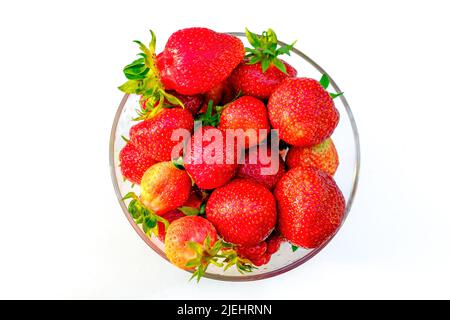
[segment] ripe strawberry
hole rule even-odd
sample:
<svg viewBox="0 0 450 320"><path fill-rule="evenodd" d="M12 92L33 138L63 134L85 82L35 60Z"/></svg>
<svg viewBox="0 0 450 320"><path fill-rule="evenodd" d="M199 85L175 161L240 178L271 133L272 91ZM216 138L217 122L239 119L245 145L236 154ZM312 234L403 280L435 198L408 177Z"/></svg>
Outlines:
<svg viewBox="0 0 450 320"><path fill-rule="evenodd" d="M134 184L140 184L143 175L147 169L157 162L151 158L146 154L140 151L132 144L128 142L125 146L120 152L119 156L120 162L120 167L123 177L128 180Z"/></svg>
<svg viewBox="0 0 450 320"><path fill-rule="evenodd" d="M187 153L184 159L184 165L186 170L199 188L207 190L214 189L223 185L229 181L235 174L237 169L234 156L230 161L226 161L228 154L236 153L232 150L228 150L225 139L225 134L219 129L209 126L205 126L195 131L190 141L187 146ZM217 142L223 142L218 144L218 149L214 148ZM219 141L214 140L219 138Z"/></svg>
<svg viewBox="0 0 450 320"><path fill-rule="evenodd" d="M264 241L261 242L253 246L239 246L237 247L237 251L238 255L242 257L250 260L253 261L253 259L256 259L261 257L266 253L267 249L267 243Z"/></svg>
<svg viewBox="0 0 450 320"><path fill-rule="evenodd" d="M205 251L217 241L217 234L213 225L207 220L198 216L185 216L171 223L166 233L165 240L165 253L170 262L182 269L191 270L208 262L203 260L203 251ZM188 263L198 258L199 258L198 264ZM196 252L197 247L200 252Z"/></svg>
<svg viewBox="0 0 450 320"><path fill-rule="evenodd" d="M193 187L191 191L190 197L188 199L183 205L189 207L199 209L203 201L203 197L202 193L198 188L194 187Z"/></svg>
<svg viewBox="0 0 450 320"><path fill-rule="evenodd" d="M271 192L263 186L251 180L241 179L237 179L224 186L216 189L211 195L207 202L206 209L207 218L212 222L225 241L238 245L249 246L255 245L264 240L271 233L275 226L277 216L275 199Z"/></svg>
<svg viewBox="0 0 450 320"><path fill-rule="evenodd" d="M266 240L267 244L267 248L266 253L271 255L277 252L279 249L283 241L282 237L277 233L279 232L275 232L271 235L270 235L268 239Z"/></svg>
<svg viewBox="0 0 450 320"><path fill-rule="evenodd" d="M140 199L143 205L157 214L160 215L175 209L183 205L189 198L191 190L191 179L185 171L177 169L171 162L160 162L150 167L145 173L142 178L141 185L141 192Z"/></svg>
<svg viewBox="0 0 450 320"><path fill-rule="evenodd" d="M161 217L165 219L169 224L176 220L181 219L179 218L185 217L185 214L184 214L178 210L172 210L162 215ZM158 238L163 242L165 241L166 231L165 226L163 222L158 222Z"/></svg>
<svg viewBox="0 0 450 320"><path fill-rule="evenodd" d="M268 264L270 262L271 256L270 254L265 254L257 258L251 260L251 261L254 265L258 267L261 266Z"/></svg>
<svg viewBox="0 0 450 320"><path fill-rule="evenodd" d="M206 92L218 85L230 75L232 71L243 59L245 52L243 44L238 38L227 34L219 33L213 31L205 28L189 28L180 30L171 35L162 54L160 54L157 60L158 69L160 70L162 82L166 88L175 90L182 94L189 95L193 95Z"/></svg>
<svg viewBox="0 0 450 320"><path fill-rule="evenodd" d="M230 77L230 82L232 83L234 90L241 92L245 95L249 95L264 100L269 98L272 93L285 79L294 77L297 75L297 71L290 65L287 62L280 60L284 65L286 70L286 74L272 64L264 73L262 70L261 64L248 64L249 60L247 59L235 69Z"/></svg>
<svg viewBox="0 0 450 320"><path fill-rule="evenodd" d="M230 81L236 91L241 92L242 94L256 97L260 99L268 99L273 92L283 80L297 76L297 71L291 66L283 60L277 58L279 55L288 54L294 44L285 46L277 49L278 43L276 34L270 29L259 36L246 30L247 37L249 42L254 48L248 49L249 53L244 61L240 63L230 76Z"/></svg>
<svg viewBox="0 0 450 320"><path fill-rule="evenodd" d="M280 232L291 244L305 248L314 248L318 247L327 241L338 229L343 219L345 210L345 200L341 192L331 176L320 170L313 167L298 167L288 171L285 175L279 182L275 190L275 195L278 203L279 225Z"/></svg>
<svg viewBox="0 0 450 320"><path fill-rule="evenodd" d="M272 155L271 149L267 149L267 157L270 162L262 164L262 158L258 151L258 147L252 147L246 155L244 164L239 166L237 176L241 178L246 178L251 179L263 185L270 190L274 188L285 172L285 165L283 159L278 155ZM271 174L267 174L263 169L269 170L273 164L274 168L274 172ZM275 157L277 157L278 162L278 166L275 166ZM250 163L254 161L251 159L256 159L256 163Z"/></svg>
<svg viewBox="0 0 450 320"><path fill-rule="evenodd" d="M145 153L150 157L158 161L170 161L172 150L179 142L171 139L174 130L179 129L185 129L189 131L192 131L194 124L193 118L190 112L184 109L176 108L162 108L156 115L133 126L130 130L130 140L140 151Z"/></svg>
<svg viewBox="0 0 450 320"><path fill-rule="evenodd" d="M224 131L228 129L232 129L236 130L241 129L241 133L237 132L238 140L245 144L245 148L249 148L259 144L267 137L267 134L270 129L270 126L267 114L267 110L263 102L255 98L248 96L244 96L226 105L221 114L219 128ZM263 128L266 131L258 131Z"/></svg>
<svg viewBox="0 0 450 320"><path fill-rule="evenodd" d="M338 124L339 118L339 114L330 95L322 86L319 82L313 79L305 78L295 78L286 80L271 94L268 105L269 116L272 127L279 130L279 138L292 145L305 147L315 145L320 143L330 136Z"/></svg>
<svg viewBox="0 0 450 320"><path fill-rule="evenodd" d="M339 164L339 160L337 151L331 138L330 138L317 145L310 147L295 147L290 148L287 154L286 161L289 168L294 168L300 166L312 166L322 170L330 175L334 175L336 171Z"/></svg>
<svg viewBox="0 0 450 320"><path fill-rule="evenodd" d="M200 95L196 95L190 96L182 95L176 92L169 92L169 93L180 100L183 104L186 110L190 112L193 115L197 114L197 113L202 105L203 99L204 98ZM147 109L147 102L150 98L142 95L139 101L142 109L145 110ZM170 103L168 100L167 104L174 107L178 105L176 104ZM157 104L153 107L157 107L158 103Z"/></svg>
<svg viewBox="0 0 450 320"><path fill-rule="evenodd" d="M215 106L219 105L222 99L224 92L226 86L225 81L223 81L211 89L203 95L203 103L199 113L203 113L207 111L207 108L210 101L212 101L213 105L214 106Z"/></svg>
<svg viewBox="0 0 450 320"><path fill-rule="evenodd" d="M118 88L128 94L137 94L142 96L141 100L145 102L145 106L139 114L138 120L142 120L147 119L156 113L167 104L173 106L182 105L180 99L166 91L172 89L164 86L161 80L160 70L158 68L158 60L155 52L156 44L156 35L151 31L152 38L148 47L139 41L135 41L139 46L141 53L139 53L139 58L123 68L123 71L128 81Z"/></svg>

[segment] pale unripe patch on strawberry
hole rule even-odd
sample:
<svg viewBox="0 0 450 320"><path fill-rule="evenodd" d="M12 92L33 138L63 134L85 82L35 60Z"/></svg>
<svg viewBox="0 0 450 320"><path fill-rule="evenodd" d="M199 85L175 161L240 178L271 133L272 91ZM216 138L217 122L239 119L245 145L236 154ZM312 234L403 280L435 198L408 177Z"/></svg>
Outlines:
<svg viewBox="0 0 450 320"><path fill-rule="evenodd" d="M338 167L339 163L339 159L337 151L331 138L330 138L319 144L312 147L295 147L290 148L287 154L286 161L289 168L293 168L306 165L315 167L322 170L331 175L334 175Z"/></svg>
<svg viewBox="0 0 450 320"><path fill-rule="evenodd" d="M188 200L191 189L191 179L184 170L179 170L170 162L161 162L152 166L147 170L142 178L141 185L141 192L140 199L145 206L160 215L177 208L183 205Z"/></svg>
<svg viewBox="0 0 450 320"><path fill-rule="evenodd" d="M196 257L196 252L189 247L189 242L193 242L202 245L207 237L209 236L210 241L213 245L217 240L217 234L213 225L206 219L196 216L187 216L176 220L171 223L166 233L165 240L165 252L168 259L175 265L185 270L194 269L194 267L188 267L186 266L188 262Z"/></svg>

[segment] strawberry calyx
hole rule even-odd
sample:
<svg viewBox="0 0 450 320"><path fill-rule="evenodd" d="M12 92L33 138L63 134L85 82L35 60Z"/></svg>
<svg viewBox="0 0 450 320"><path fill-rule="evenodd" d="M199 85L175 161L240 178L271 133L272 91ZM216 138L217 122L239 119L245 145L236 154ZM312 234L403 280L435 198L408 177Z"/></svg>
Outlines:
<svg viewBox="0 0 450 320"><path fill-rule="evenodd" d="M251 272L256 269L257 269L250 260L239 257L233 245L225 242L221 239L212 244L208 235L202 244L195 242L188 242L188 246L196 253L196 257L188 261L186 265L187 268L195 268L192 276L190 280L196 278L198 283L205 273L209 265L212 264L220 268L224 268L224 272L231 267L236 265L237 270L242 274Z"/></svg>
<svg viewBox="0 0 450 320"><path fill-rule="evenodd" d="M330 80L327 74L323 74L319 82L326 91L329 86L330 84ZM344 94L344 92L334 93L328 92L331 98L334 99Z"/></svg>
<svg viewBox="0 0 450 320"><path fill-rule="evenodd" d="M152 235L158 236L159 227L158 226L158 222L162 222L166 231L169 226L169 222L165 219L158 215L152 210L148 208L142 203L137 195L133 192L129 192L122 200L132 199L128 205L128 211L133 219L135 220L136 224L141 225L144 232L150 239Z"/></svg>
<svg viewBox="0 0 450 320"><path fill-rule="evenodd" d="M206 112L199 115L196 120L201 122L203 127L204 126L211 126L216 127L219 125L220 121L220 114L224 107L218 106L215 107L215 113L213 114L214 103L213 100L209 100Z"/></svg>
<svg viewBox="0 0 450 320"><path fill-rule="evenodd" d="M247 54L245 57L247 60L247 64L252 65L252 64L261 63L262 73L266 72L271 65L273 65L287 75L286 65L277 57L284 54L290 55L290 51L295 45L296 41L289 45L278 47L278 40L275 33L271 28L259 35L253 33L246 28L245 32L249 43L254 47L252 48L245 47Z"/></svg>
<svg viewBox="0 0 450 320"><path fill-rule="evenodd" d="M134 120L143 120L148 119L154 116L159 112L161 108L166 107L166 101L171 105L167 107L180 106L184 108L183 103L175 96L166 92L161 80L160 73L156 63L156 37L153 31L150 29L151 37L151 41L149 47L137 40L134 41L139 47L142 52L138 53L139 58L124 67L123 71L125 76L128 80L118 88L127 94L137 94L142 96L145 100L145 107L138 111L138 117Z"/></svg>

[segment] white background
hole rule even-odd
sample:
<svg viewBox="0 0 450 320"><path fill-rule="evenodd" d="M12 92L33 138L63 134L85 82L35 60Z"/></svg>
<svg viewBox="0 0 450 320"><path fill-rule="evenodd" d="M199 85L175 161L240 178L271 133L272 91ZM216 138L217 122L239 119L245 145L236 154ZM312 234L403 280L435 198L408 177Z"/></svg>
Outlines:
<svg viewBox="0 0 450 320"><path fill-rule="evenodd" d="M450 5L448 1L223 1L19 1L3 1L0 5L0 135L2 140L0 158L0 298L115 298L178 299L253 298L257 299L362 298L450 298L450 164L449 139ZM116 88L123 80L121 69L137 52L132 39L148 39L148 29L152 27L163 39L178 28L202 25L221 31L275 29L281 39L298 39L298 47L325 68L345 92L359 125L362 147L361 181L352 212L340 232L326 249L302 267L272 279L248 283L227 283L204 279L199 285L187 281L187 274L171 266L148 248L126 221L113 192L108 165L108 137L114 114L122 95Z"/></svg>

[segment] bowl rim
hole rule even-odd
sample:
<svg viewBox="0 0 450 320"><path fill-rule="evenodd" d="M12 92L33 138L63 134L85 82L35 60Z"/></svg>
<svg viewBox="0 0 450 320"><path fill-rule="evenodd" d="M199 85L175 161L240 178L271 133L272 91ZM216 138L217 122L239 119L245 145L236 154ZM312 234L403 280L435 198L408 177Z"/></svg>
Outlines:
<svg viewBox="0 0 450 320"><path fill-rule="evenodd" d="M321 251L332 240L342 227L352 207L358 186L360 170L360 161L361 159L359 134L354 116L344 94L338 97L341 101L347 113L352 129L355 145L355 165L353 173L353 181L343 220L340 226L331 238L320 246L312 250L299 259L281 268L262 274L248 274L244 276L233 276L205 273L204 277L215 280L237 282L243 282L267 279L284 273L294 269L311 259ZM159 247L155 245L135 222L128 212L127 206L122 199L118 183L114 162L114 146L116 138L116 132L118 123L124 107L130 95L126 93L121 101L114 118L110 134L109 151L109 163L112 181L117 198L122 209L128 221L144 242L163 258L168 261L166 255ZM295 47L290 51L301 57L322 74L327 74L331 85L336 92L341 92L338 86L331 76L320 66L313 60ZM225 33L239 37L246 37L245 33L241 32L227 32ZM279 45L287 45L283 41L278 41Z"/></svg>

